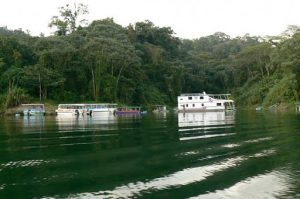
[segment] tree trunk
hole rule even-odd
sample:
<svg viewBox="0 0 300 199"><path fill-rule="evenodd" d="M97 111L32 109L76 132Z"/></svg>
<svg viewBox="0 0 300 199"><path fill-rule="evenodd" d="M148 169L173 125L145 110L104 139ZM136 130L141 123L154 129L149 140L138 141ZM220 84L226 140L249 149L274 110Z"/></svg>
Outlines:
<svg viewBox="0 0 300 199"><path fill-rule="evenodd" d="M117 98L117 93L118 85L120 77L121 74L124 67L124 65L123 65L120 70L118 74L118 76L116 82L115 95L115 101Z"/></svg>
<svg viewBox="0 0 300 199"><path fill-rule="evenodd" d="M40 102L42 99L42 90L41 79L41 75L39 72L39 90Z"/></svg>
<svg viewBox="0 0 300 199"><path fill-rule="evenodd" d="M263 67L260 67L260 71L261 71L262 78L264 78L264 76Z"/></svg>
<svg viewBox="0 0 300 199"><path fill-rule="evenodd" d="M46 86L44 87L43 98L46 99L47 99L47 87Z"/></svg>
<svg viewBox="0 0 300 199"><path fill-rule="evenodd" d="M96 100L96 91L95 78L94 71L91 63L91 68L92 78L93 90L94 100Z"/></svg>
<svg viewBox="0 0 300 199"><path fill-rule="evenodd" d="M269 71L268 66L269 65L265 64L265 68L267 73L268 78L270 76L270 72Z"/></svg>

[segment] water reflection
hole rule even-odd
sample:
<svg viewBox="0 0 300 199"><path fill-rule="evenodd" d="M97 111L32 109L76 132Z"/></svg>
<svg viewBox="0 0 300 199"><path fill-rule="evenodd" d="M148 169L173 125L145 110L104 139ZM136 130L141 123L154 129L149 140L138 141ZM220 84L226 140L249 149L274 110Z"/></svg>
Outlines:
<svg viewBox="0 0 300 199"><path fill-rule="evenodd" d="M209 112L207 113L189 113L176 115L169 113L165 116L151 114L147 116L131 117L119 117L111 115L96 117L20 117L16 118L7 117L0 121L0 180L0 198L175 198L300 198L299 192L300 166L299 144L300 134L299 115L284 115L247 113L237 112L236 115L223 112Z"/></svg>
<svg viewBox="0 0 300 199"><path fill-rule="evenodd" d="M181 127L206 126L219 125L235 124L234 123L234 112L230 112L228 113L223 111L221 112L207 112L187 113L178 113L178 126Z"/></svg>
<svg viewBox="0 0 300 199"><path fill-rule="evenodd" d="M163 112L153 112L153 113L157 119L158 118L165 119L167 115L167 112L165 111Z"/></svg>
<svg viewBox="0 0 300 199"><path fill-rule="evenodd" d="M33 116L27 117L29 116L25 116L19 119L22 120L23 132L24 133L42 132L44 130L45 122L45 117L40 115L41 116L36 115L38 116Z"/></svg>
<svg viewBox="0 0 300 199"><path fill-rule="evenodd" d="M59 131L71 131L100 130L106 130L111 129L115 127L113 124L117 123L117 119L113 114L109 113L102 113L104 114L99 114L96 116L91 117L89 116L84 117L70 116L56 116L56 121Z"/></svg>
<svg viewBox="0 0 300 199"><path fill-rule="evenodd" d="M225 112L199 112L197 113L178 113L178 123L180 135L180 141L195 140L207 139L214 138L218 137L231 136L235 134L224 129L232 128L234 123L234 112L230 112L230 114Z"/></svg>

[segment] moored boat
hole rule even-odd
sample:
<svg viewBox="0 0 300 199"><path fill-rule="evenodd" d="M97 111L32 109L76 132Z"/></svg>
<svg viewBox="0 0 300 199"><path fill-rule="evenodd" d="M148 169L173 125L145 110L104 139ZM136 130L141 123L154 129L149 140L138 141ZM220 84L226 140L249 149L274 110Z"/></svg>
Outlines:
<svg viewBox="0 0 300 199"><path fill-rule="evenodd" d="M114 113L114 112L117 108L117 104L105 103L99 103L97 104L84 104L85 106L86 111L87 109L87 114L93 116L101 115L106 114L110 114Z"/></svg>
<svg viewBox="0 0 300 199"><path fill-rule="evenodd" d="M167 112L167 109L165 105L155 105L153 111L151 112L156 113L163 113Z"/></svg>
<svg viewBox="0 0 300 199"><path fill-rule="evenodd" d="M235 110L234 101L230 99L229 98L230 94L206 94L204 91L203 93L199 93L181 94L178 98L178 112L196 112L215 111Z"/></svg>
<svg viewBox="0 0 300 199"><path fill-rule="evenodd" d="M263 109L263 107L262 106L258 106L254 109L257 111L262 111Z"/></svg>
<svg viewBox="0 0 300 199"><path fill-rule="evenodd" d="M87 111L84 104L60 104L59 103L58 108L56 111L57 115L74 116L85 115Z"/></svg>
<svg viewBox="0 0 300 199"><path fill-rule="evenodd" d="M23 112L24 116L28 116L43 115L45 114L45 111L44 104L22 104Z"/></svg>
<svg viewBox="0 0 300 199"><path fill-rule="evenodd" d="M125 114L139 114L143 113L141 111L141 107L135 106L125 106L123 107L118 107L114 112L114 114L118 115Z"/></svg>

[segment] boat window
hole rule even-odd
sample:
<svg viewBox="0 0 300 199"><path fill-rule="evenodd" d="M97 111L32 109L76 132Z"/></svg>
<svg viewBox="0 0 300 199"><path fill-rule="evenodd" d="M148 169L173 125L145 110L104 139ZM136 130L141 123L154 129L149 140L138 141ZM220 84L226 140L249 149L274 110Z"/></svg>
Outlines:
<svg viewBox="0 0 300 199"><path fill-rule="evenodd" d="M189 98L188 96L188 100L192 100L192 99L191 95Z"/></svg>
<svg viewBox="0 0 300 199"><path fill-rule="evenodd" d="M221 106L221 103L217 103L217 106Z"/></svg>
<svg viewBox="0 0 300 199"><path fill-rule="evenodd" d="M183 98L180 98L180 100L183 100Z"/></svg>
<svg viewBox="0 0 300 199"><path fill-rule="evenodd" d="M204 106L203 102L202 105L203 106Z"/></svg>
<svg viewBox="0 0 300 199"><path fill-rule="evenodd" d="M195 107L195 104L193 104L193 107Z"/></svg>
<svg viewBox="0 0 300 199"><path fill-rule="evenodd" d="M200 96L200 99L204 99L204 97L202 96Z"/></svg>
<svg viewBox="0 0 300 199"><path fill-rule="evenodd" d="M188 107L188 104L186 104L186 107Z"/></svg>

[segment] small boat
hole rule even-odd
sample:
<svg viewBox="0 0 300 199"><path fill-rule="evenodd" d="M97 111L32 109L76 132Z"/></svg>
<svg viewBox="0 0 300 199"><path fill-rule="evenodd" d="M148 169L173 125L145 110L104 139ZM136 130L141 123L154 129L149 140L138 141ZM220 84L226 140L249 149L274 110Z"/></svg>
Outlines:
<svg viewBox="0 0 300 199"><path fill-rule="evenodd" d="M163 113L167 112L167 109L165 105L155 105L153 111L151 112L156 113Z"/></svg>
<svg viewBox="0 0 300 199"><path fill-rule="evenodd" d="M258 106L257 108L256 106L256 111L262 111L263 107L262 109L262 106Z"/></svg>
<svg viewBox="0 0 300 199"><path fill-rule="evenodd" d="M28 116L43 115L45 114L44 104L22 104L23 112L24 116Z"/></svg>
<svg viewBox="0 0 300 199"><path fill-rule="evenodd" d="M234 111L235 109L234 101L230 99L229 98L230 94L206 94L204 91L203 93L199 93L181 94L178 98L178 112L197 112L218 111L224 111L228 110L230 111Z"/></svg>
<svg viewBox="0 0 300 199"><path fill-rule="evenodd" d="M118 107L114 112L114 114L118 115L127 114L139 114L143 113L141 111L141 107L135 106L137 107L133 106L126 106L124 107Z"/></svg>
<svg viewBox="0 0 300 199"><path fill-rule="evenodd" d="M299 102L294 103L296 104L296 112L300 112L300 102Z"/></svg>

